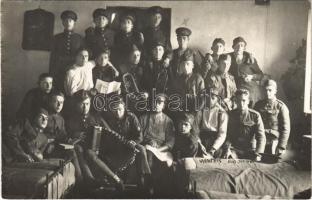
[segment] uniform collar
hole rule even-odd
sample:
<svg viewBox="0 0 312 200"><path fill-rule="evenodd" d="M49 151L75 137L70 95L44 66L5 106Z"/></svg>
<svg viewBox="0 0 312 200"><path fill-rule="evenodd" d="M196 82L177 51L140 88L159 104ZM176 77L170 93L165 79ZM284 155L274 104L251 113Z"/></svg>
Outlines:
<svg viewBox="0 0 312 200"><path fill-rule="evenodd" d="M70 35L74 33L74 31L73 30L69 31L68 30L64 30L65 35L66 34L69 34Z"/></svg>

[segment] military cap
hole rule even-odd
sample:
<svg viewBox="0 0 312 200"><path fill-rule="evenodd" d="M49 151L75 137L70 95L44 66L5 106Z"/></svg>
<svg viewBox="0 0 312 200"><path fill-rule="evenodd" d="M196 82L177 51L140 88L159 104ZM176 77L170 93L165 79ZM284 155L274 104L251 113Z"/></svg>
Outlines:
<svg viewBox="0 0 312 200"><path fill-rule="evenodd" d="M130 14L127 14L123 16L122 19L123 20L127 19L131 20L133 24L135 23L136 19L134 15Z"/></svg>
<svg viewBox="0 0 312 200"><path fill-rule="evenodd" d="M102 8L99 8L95 10L94 9L93 16L94 19L100 16L104 16L108 19L109 19L109 15L108 11Z"/></svg>
<svg viewBox="0 0 312 200"><path fill-rule="evenodd" d="M163 93L160 93L156 95L156 101L158 101L165 102L167 98L167 95Z"/></svg>
<svg viewBox="0 0 312 200"><path fill-rule="evenodd" d="M194 122L194 120L195 120L193 115L191 114L185 113L180 117L179 122L181 123L182 122L186 122L191 124L192 126Z"/></svg>
<svg viewBox="0 0 312 200"><path fill-rule="evenodd" d="M194 55L192 51L185 51L185 52L182 57L182 61L193 61L194 63Z"/></svg>
<svg viewBox="0 0 312 200"><path fill-rule="evenodd" d="M91 98L89 92L86 90L82 90L84 89L80 90L76 92L73 94L73 98L78 102L84 101L85 100L89 98L89 99Z"/></svg>
<svg viewBox="0 0 312 200"><path fill-rule="evenodd" d="M277 84L275 80L271 79L267 80L264 84L264 87L272 86L276 88L277 88Z"/></svg>
<svg viewBox="0 0 312 200"><path fill-rule="evenodd" d="M163 10L160 6L154 6L152 7L151 7L147 10L151 13L149 14L158 14L156 13L162 14Z"/></svg>
<svg viewBox="0 0 312 200"><path fill-rule="evenodd" d="M213 42L212 46L214 46L218 43L221 43L224 47L225 45L225 41L221 38L215 38Z"/></svg>
<svg viewBox="0 0 312 200"><path fill-rule="evenodd" d="M190 36L192 32L191 30L185 27L180 27L176 29L176 32L177 36Z"/></svg>
<svg viewBox="0 0 312 200"><path fill-rule="evenodd" d="M237 37L233 40L233 44L232 47L233 47L240 42L246 43L245 44L246 47L247 43L244 38L243 39L240 35L239 37Z"/></svg>
<svg viewBox="0 0 312 200"><path fill-rule="evenodd" d="M63 11L61 15L61 19L64 20L68 18L70 18L74 20L75 21L77 21L78 17L77 19L77 15L74 11L68 10L64 11Z"/></svg>

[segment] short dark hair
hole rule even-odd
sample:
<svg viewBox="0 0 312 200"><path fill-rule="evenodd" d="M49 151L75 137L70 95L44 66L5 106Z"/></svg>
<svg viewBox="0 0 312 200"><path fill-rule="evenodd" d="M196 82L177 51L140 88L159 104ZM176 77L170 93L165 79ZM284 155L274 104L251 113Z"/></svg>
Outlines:
<svg viewBox="0 0 312 200"><path fill-rule="evenodd" d="M103 54L108 54L109 57L111 53L111 52L109 48L102 48L102 50L101 48L95 56L98 57Z"/></svg>
<svg viewBox="0 0 312 200"><path fill-rule="evenodd" d="M53 78L52 74L48 73L43 73L39 75L38 81L39 83L44 79L48 77L53 79Z"/></svg>
<svg viewBox="0 0 312 200"><path fill-rule="evenodd" d="M54 96L60 96L64 98L65 100L65 96L64 93L58 90L52 90L50 94L49 95L49 99L50 99Z"/></svg>

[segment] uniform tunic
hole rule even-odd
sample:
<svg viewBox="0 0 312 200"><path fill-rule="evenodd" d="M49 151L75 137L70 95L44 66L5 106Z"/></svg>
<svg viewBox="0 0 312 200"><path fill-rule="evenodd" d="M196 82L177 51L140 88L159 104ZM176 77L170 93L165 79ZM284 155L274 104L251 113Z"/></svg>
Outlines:
<svg viewBox="0 0 312 200"><path fill-rule="evenodd" d="M290 132L290 124L289 111L287 107L283 102L278 99L274 99L276 100L262 100L258 101L255 105L255 110L256 110L261 114L263 121L265 130L268 137L266 138L271 138L278 139L278 148L285 149L286 149L287 144Z"/></svg>
<svg viewBox="0 0 312 200"><path fill-rule="evenodd" d="M115 77L115 72L113 68L109 65L107 63L107 65L103 67L104 66L98 66L98 65L93 68L92 73L93 81L95 87L96 84L96 80L98 79L103 81L110 82L114 81Z"/></svg>
<svg viewBox="0 0 312 200"><path fill-rule="evenodd" d="M180 159L190 157L194 157L197 155L199 143L198 144L198 139L199 139L195 133L190 133L190 135L184 135L181 133L177 133L173 150L174 155L175 159Z"/></svg>
<svg viewBox="0 0 312 200"><path fill-rule="evenodd" d="M259 100L260 96L260 92L258 86L257 81L261 80L263 73L259 67L257 61L253 57L253 62L252 60L249 53L248 52L244 52L243 54L242 63L240 64L237 63L235 54L234 53L230 53L231 59L231 65L229 71L229 73L233 75L234 76L237 87L239 88L243 87L249 90L251 99L253 104ZM253 79L249 82L245 82L243 78L247 75L253 75Z"/></svg>
<svg viewBox="0 0 312 200"><path fill-rule="evenodd" d="M103 50L107 48L111 49L113 47L114 43L115 31L108 27L105 27L104 29L97 27L89 27L89 28L85 30L85 38L87 47L92 51L92 54L91 59L93 59Z"/></svg>
<svg viewBox="0 0 312 200"><path fill-rule="evenodd" d="M226 147L230 144L235 148L241 150L245 152L254 150L258 153L263 153L265 148L266 140L264 127L261 116L256 110L250 109L243 111L236 109L229 112L229 120L228 127L227 140Z"/></svg>
<svg viewBox="0 0 312 200"><path fill-rule="evenodd" d="M213 147L216 151L217 150L222 146L226 138L227 133L228 119L228 115L224 109L218 104L211 108L208 107L201 110L197 112L196 117L196 121L195 121L200 132L200 136L204 145L207 150L209 150Z"/></svg>
<svg viewBox="0 0 312 200"><path fill-rule="evenodd" d="M84 66L80 66L74 65L67 71L64 83L64 87L66 95L71 96L76 92L83 89L85 90L89 90L93 88L94 84L93 83L92 71L94 67L94 63L92 62L87 62Z"/></svg>
<svg viewBox="0 0 312 200"><path fill-rule="evenodd" d="M85 46L84 38L80 35L71 31L65 31L62 33L60 33L54 36L54 39L52 43L51 52L50 57L49 72L53 75L56 88L57 88L63 91L64 83L64 79L66 72L70 66L74 64L75 58L76 55L78 50Z"/></svg>
<svg viewBox="0 0 312 200"><path fill-rule="evenodd" d="M143 132L143 143L145 144L149 144L151 145L155 141L159 148L160 147L165 145L172 149L175 141L175 130L173 122L166 114L162 113L149 113L140 117L140 121L142 126Z"/></svg>
<svg viewBox="0 0 312 200"><path fill-rule="evenodd" d="M58 113L51 113L49 115L47 127L45 129L46 137L47 135L48 139L54 139L58 142L64 142L66 141L68 136L66 131L64 118Z"/></svg>
<svg viewBox="0 0 312 200"><path fill-rule="evenodd" d="M40 153L42 154L47 146L48 142L47 138L44 133L38 132L33 126L30 121L26 118L26 119L19 120L4 136L4 141L7 145L7 146L11 151L14 158L14 159L19 160L19 159L27 154L31 156L32 158L36 160L34 154Z"/></svg>

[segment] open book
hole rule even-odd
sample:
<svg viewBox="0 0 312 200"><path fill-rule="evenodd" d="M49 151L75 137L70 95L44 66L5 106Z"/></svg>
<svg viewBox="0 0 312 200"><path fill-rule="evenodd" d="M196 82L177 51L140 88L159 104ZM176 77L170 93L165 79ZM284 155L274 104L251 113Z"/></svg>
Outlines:
<svg viewBox="0 0 312 200"><path fill-rule="evenodd" d="M117 81L110 82L106 82L99 79L96 80L95 89L100 93L105 94L109 94L113 92L116 92L120 90L121 82L115 82Z"/></svg>
<svg viewBox="0 0 312 200"><path fill-rule="evenodd" d="M151 151L160 161L168 163L167 164L169 168L171 166L173 162L173 158L172 154L168 151L163 152L158 150L158 149L153 147L149 145L145 145L146 149L147 150Z"/></svg>

